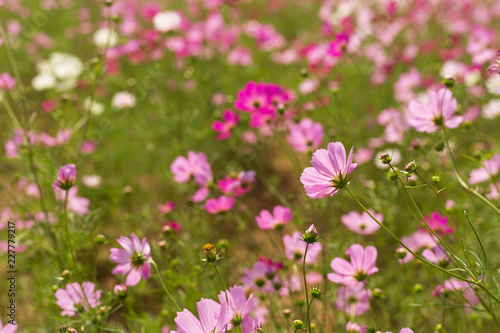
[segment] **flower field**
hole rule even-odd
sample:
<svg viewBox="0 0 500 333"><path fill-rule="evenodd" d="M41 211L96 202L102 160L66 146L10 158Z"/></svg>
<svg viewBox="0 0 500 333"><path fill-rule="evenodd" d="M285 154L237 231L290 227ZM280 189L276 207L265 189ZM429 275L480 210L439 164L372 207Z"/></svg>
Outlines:
<svg viewBox="0 0 500 333"><path fill-rule="evenodd" d="M0 175L0 333L61 332L260 333L335 332L358 333L425 333L500 332L500 51L500 3L494 1L450 0L196 0L174 1L144 0L0 0L0 126L1 130Z"/></svg>

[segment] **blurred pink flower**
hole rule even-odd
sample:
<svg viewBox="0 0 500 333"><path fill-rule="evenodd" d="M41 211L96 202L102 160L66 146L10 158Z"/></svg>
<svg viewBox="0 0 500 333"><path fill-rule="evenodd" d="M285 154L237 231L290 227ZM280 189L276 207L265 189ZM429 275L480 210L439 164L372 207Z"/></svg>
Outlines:
<svg viewBox="0 0 500 333"><path fill-rule="evenodd" d="M451 91L445 88L442 88L436 91L428 91L428 105L416 100L409 101L407 119L410 126L414 127L419 132L431 133L443 126L450 128L455 128L459 126L463 119L463 116L455 116L453 115L457 107L457 102L455 98L453 98Z"/></svg>
<svg viewBox="0 0 500 333"><path fill-rule="evenodd" d="M181 312L177 312L177 315L175 319L176 331L171 331L171 333L220 333L225 332L234 315L225 302L220 304L210 299L206 299L202 298L197 304L198 313L199 319L194 316L189 310L185 309Z"/></svg>
<svg viewBox="0 0 500 333"><path fill-rule="evenodd" d="M174 180L179 183L188 182L193 175L195 181L200 185L203 186L212 181L212 173L210 165L207 161L206 155L203 153L197 153L193 151L188 151L187 158L182 156L177 157L173 162L170 167L171 171L174 175Z"/></svg>
<svg viewBox="0 0 500 333"><path fill-rule="evenodd" d="M350 321L346 324L346 332L349 333L365 333L367 330L367 326L365 325L359 325Z"/></svg>
<svg viewBox="0 0 500 333"><path fill-rule="evenodd" d="M111 253L109 260L119 264L113 269L112 273L115 274L127 275L125 283L126 286L135 286L140 282L141 278L147 280L150 276L150 261L152 260L150 252L151 252L150 246L145 237L140 241L136 234L130 233L131 238L122 236L117 241L124 249L114 248L110 249Z"/></svg>
<svg viewBox="0 0 500 333"><path fill-rule="evenodd" d="M299 152L305 152L314 150L318 148L321 144L323 139L324 133L323 127L320 123L314 122L308 118L303 118L299 124L291 123L289 126L289 134L287 137L288 142L289 142L293 149Z"/></svg>
<svg viewBox="0 0 500 333"><path fill-rule="evenodd" d="M444 253L438 245L431 250L429 249L424 249L423 253L422 251L422 256L427 260L435 264L440 266L445 267L448 265L449 261L449 257L445 252Z"/></svg>
<svg viewBox="0 0 500 333"><path fill-rule="evenodd" d="M363 282L362 284L361 282L348 286L342 286L338 288L337 293L337 298L335 301L335 305L338 310L343 311L347 314L353 313L357 316L360 316L369 310L370 306L368 298L369 296L371 299L371 292L372 291L368 290L368 295Z"/></svg>
<svg viewBox="0 0 500 333"><path fill-rule="evenodd" d="M168 201L163 204L157 206L158 211L163 214L167 214L171 212L176 206L176 203L174 202Z"/></svg>
<svg viewBox="0 0 500 333"><path fill-rule="evenodd" d="M223 212L229 211L233 207L235 202L235 198L233 197L229 197L222 195L218 198L212 198L207 200L203 206L203 209L207 212L211 214L217 214Z"/></svg>
<svg viewBox="0 0 500 333"><path fill-rule="evenodd" d="M216 120L212 124L213 130L219 133L216 138L220 140L225 139L231 137L231 129L235 127L239 121L239 117L236 113L229 109L228 109L223 112L223 121Z"/></svg>
<svg viewBox="0 0 500 333"><path fill-rule="evenodd" d="M492 177L496 176L500 169L500 154L495 154L489 159L481 162L482 168L475 169L470 172L469 181L470 184L475 184L486 181L490 181Z"/></svg>
<svg viewBox="0 0 500 333"><path fill-rule="evenodd" d="M305 168L300 178L300 180L304 186L307 195L312 198L322 198L327 196L336 194L348 184L347 176L356 168L357 164L352 162L353 147L347 157L343 143L337 142L333 142L328 144L327 150L323 149L319 149L314 153L311 161L312 167Z"/></svg>
<svg viewBox="0 0 500 333"><path fill-rule="evenodd" d="M365 280L368 276L380 271L375 265L377 257L377 251L375 247L371 246L367 246L365 250L360 244L353 244L348 250L350 258L350 262L338 257L332 260L331 267L335 273L330 273L326 275L331 282L347 285L352 285Z"/></svg>
<svg viewBox="0 0 500 333"><path fill-rule="evenodd" d="M350 213L341 216L341 220L344 225L350 230L356 233L363 235L371 234L378 230L381 227L365 212L361 213L361 214L355 211L351 211ZM370 212L379 222L383 223L383 214L379 213L369 210Z"/></svg>
<svg viewBox="0 0 500 333"><path fill-rule="evenodd" d="M274 206L272 215L268 210L262 210L256 218L255 218L258 225L262 230L275 229L280 229L292 219L293 215L290 209L282 206Z"/></svg>
<svg viewBox="0 0 500 333"><path fill-rule="evenodd" d="M438 235L443 236L447 234L452 234L452 230L449 224L447 217L436 212L432 212L429 216L425 217L425 220L429 225ZM427 229L424 224L420 227L424 230L428 230Z"/></svg>
<svg viewBox="0 0 500 333"><path fill-rule="evenodd" d="M245 268L245 276L242 277L241 280L245 287L257 291L261 293L270 293L274 291L273 280L275 278L277 278L276 271L264 261L258 260L260 261L255 262L252 269Z"/></svg>
<svg viewBox="0 0 500 333"><path fill-rule="evenodd" d="M74 184L75 186L77 172L76 171L76 166L73 164L67 164L67 165L60 167L57 177L57 179L52 185L55 189L58 188L63 189L61 190L66 190L70 189Z"/></svg>
<svg viewBox="0 0 500 333"><path fill-rule="evenodd" d="M223 179L216 182L222 192L227 195L233 195L237 197L241 196L247 192L251 190L251 184L255 182L255 171L252 170L248 171L241 171L235 176L228 175Z"/></svg>
<svg viewBox="0 0 500 333"><path fill-rule="evenodd" d="M12 77L9 73L5 72L0 74L0 90L5 90L3 91L11 90L15 84L16 83L16 79Z"/></svg>
<svg viewBox="0 0 500 333"><path fill-rule="evenodd" d="M285 246L285 255L287 259L294 260L302 260L306 249L307 243L303 241L300 232L296 231L291 235L283 235L283 242ZM315 262L322 249L322 244L318 242L314 244L309 244L308 249L307 255L305 261L307 264L311 264Z"/></svg>
<svg viewBox="0 0 500 333"><path fill-rule="evenodd" d="M223 291L219 295L219 300L221 304L225 302L227 295L229 308L234 314L234 316L231 322L234 326L238 326L244 322L248 321L250 318L253 323L253 319L249 317L250 312L253 310L255 302L254 301L253 294L250 294L247 300L244 287L240 286L234 286L229 288L229 290ZM253 331L247 332L244 331L243 333L250 333Z"/></svg>
<svg viewBox="0 0 500 333"><path fill-rule="evenodd" d="M81 286L79 283L75 282L66 285L66 289L57 289L55 296L57 300L55 303L62 309L61 316L75 316L81 313L89 311L90 308L94 308L100 305L100 301L102 290L95 291L95 286L93 282L84 281Z"/></svg>

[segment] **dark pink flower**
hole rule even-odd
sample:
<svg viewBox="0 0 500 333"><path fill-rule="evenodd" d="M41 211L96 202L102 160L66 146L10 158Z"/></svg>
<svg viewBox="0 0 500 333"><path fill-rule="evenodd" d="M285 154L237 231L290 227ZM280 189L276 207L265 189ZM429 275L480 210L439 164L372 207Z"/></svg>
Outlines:
<svg viewBox="0 0 500 333"><path fill-rule="evenodd" d="M451 91L445 88L442 88L436 91L428 91L428 105L416 100L409 101L407 120L410 126L414 127L419 132L431 133L443 126L450 128L455 128L459 126L463 119L463 116L455 116L453 115L457 107L457 102L455 98L453 98Z"/></svg>
<svg viewBox="0 0 500 333"><path fill-rule="evenodd" d="M211 124L214 131L218 132L217 139L221 140L231 137L231 129L236 126L239 120L239 116L236 113L229 109L228 109L223 112L223 121L215 121Z"/></svg>
<svg viewBox="0 0 500 333"><path fill-rule="evenodd" d="M436 212L432 212L429 216L425 218L425 220L434 231L441 236L448 234L452 234L452 230L449 224L447 217ZM425 224L422 228L422 229L426 229Z"/></svg>
<svg viewBox="0 0 500 333"><path fill-rule="evenodd" d="M171 212L176 206L176 203L174 202L168 201L163 204L157 206L158 211L163 214L167 214Z"/></svg>
<svg viewBox="0 0 500 333"><path fill-rule="evenodd" d="M305 168L301 176L300 180L304 186L307 195L312 198L321 198L338 193L348 183L347 176L356 168L357 164L352 162L353 147L347 157L343 143L337 142L333 142L328 144L327 150L323 149L318 149L313 155L311 162L313 167Z"/></svg>
<svg viewBox="0 0 500 333"><path fill-rule="evenodd" d="M379 268L375 267L375 263L377 258L377 251L375 247L371 246L367 246L365 250L360 244L353 244L348 250L350 258L350 262L342 258L338 257L332 260L331 267L336 273L329 273L327 276L330 281L346 285L352 285L365 280L368 276L378 272Z"/></svg>
<svg viewBox="0 0 500 333"><path fill-rule="evenodd" d="M65 289L58 289L55 294L57 300L55 303L62 309L61 316L74 316L89 311L90 308L94 308L100 305L100 301L102 290L95 291L95 286L93 282L84 281L81 286L78 282L67 284Z"/></svg>
<svg viewBox="0 0 500 333"><path fill-rule="evenodd" d="M273 229L280 229L292 219L293 215L290 209L282 206L274 206L272 215L268 210L262 210L256 218L255 218L258 225L262 230Z"/></svg>
<svg viewBox="0 0 500 333"><path fill-rule="evenodd" d="M229 211L233 207L235 202L235 198L233 197L229 197L222 195L218 198L212 198L207 200L203 206L204 210L211 214L217 214L223 212Z"/></svg>
<svg viewBox="0 0 500 333"><path fill-rule="evenodd" d="M131 238L121 236L117 241L124 249L115 248L111 248L110 260L119 264L113 269L112 273L115 274L127 275L125 283L126 286L134 286L138 284L142 278L146 281L150 276L150 271L151 251L150 246L145 237L140 241L136 234L130 233Z"/></svg>

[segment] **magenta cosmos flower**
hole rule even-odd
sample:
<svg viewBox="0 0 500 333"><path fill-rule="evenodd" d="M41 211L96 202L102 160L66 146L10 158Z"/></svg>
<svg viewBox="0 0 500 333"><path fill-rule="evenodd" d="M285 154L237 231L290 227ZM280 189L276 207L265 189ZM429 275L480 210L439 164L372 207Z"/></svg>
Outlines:
<svg viewBox="0 0 500 333"><path fill-rule="evenodd" d="M231 137L231 129L236 126L239 120L239 116L234 112L229 109L223 112L223 121L218 120L213 122L212 125L213 130L219 133L216 138L219 140L227 139L227 138Z"/></svg>
<svg viewBox="0 0 500 333"><path fill-rule="evenodd" d="M451 91L445 88L442 88L436 91L428 91L428 105L416 100L409 101L407 120L410 126L414 127L419 132L431 133L443 126L450 128L456 128L463 120L463 116L455 116L453 115L457 107L457 102L455 98L453 98Z"/></svg>
<svg viewBox="0 0 500 333"><path fill-rule="evenodd" d="M302 240L302 236L299 231L295 231L292 235L284 235L283 240L285 247L285 255L288 259L293 260L301 260L305 253L307 243ZM307 264L311 264L315 262L322 249L322 244L318 242L313 244L309 244L308 249L307 256L305 261Z"/></svg>
<svg viewBox="0 0 500 333"><path fill-rule="evenodd" d="M11 324L7 322L5 325L6 326L3 326L1 320L0 323L0 333L12 333L16 332L17 328L18 328L17 323Z"/></svg>
<svg viewBox="0 0 500 333"><path fill-rule="evenodd" d="M58 289L55 294L57 300L55 303L62 309L61 316L75 316L80 313L87 312L90 308L94 308L100 305L99 299L101 298L102 290L95 291L95 285L91 282L86 281L81 284L74 282L66 285L66 289Z"/></svg>
<svg viewBox="0 0 500 333"><path fill-rule="evenodd" d="M347 157L345 149L341 142L333 142L328 144L327 149L319 149L314 153L311 161L312 167L305 168L300 178L300 180L304 186L307 195L312 198L321 198L338 193L343 188L348 184L347 176L356 168L357 164L352 162L353 147Z"/></svg>
<svg viewBox="0 0 500 333"><path fill-rule="evenodd" d="M124 249L112 248L110 249L111 253L109 260L119 264L113 269L112 273L115 274L127 275L125 283L126 286L133 286L138 284L142 278L146 281L150 276L150 265L151 257L150 253L151 251L150 246L145 237L140 241L136 234L130 233L131 238L121 236L117 241Z"/></svg>
<svg viewBox="0 0 500 333"><path fill-rule="evenodd" d="M289 134L287 138L289 143L295 151L302 152L306 152L314 150L318 148L321 144L324 134L323 126L319 123L314 122L308 118L303 118L301 122L297 124L293 123L289 125Z"/></svg>
<svg viewBox="0 0 500 333"><path fill-rule="evenodd" d="M233 197L229 197L222 195L218 198L212 198L206 201L204 205L203 204L203 209L207 212L211 214L217 214L223 212L229 211L233 207L235 202L235 198Z"/></svg>
<svg viewBox="0 0 500 333"><path fill-rule="evenodd" d="M207 161L206 155L203 153L197 153L193 151L188 151L187 157L181 156L177 157L173 162L170 167L171 171L174 175L174 181L180 183L184 183L189 181L192 176L199 185L203 186L212 181L212 173L210 165Z"/></svg>
<svg viewBox="0 0 500 333"><path fill-rule="evenodd" d="M262 230L273 229L280 229L292 219L293 215L290 209L282 206L274 206L272 215L268 210L262 210L256 218L255 218L258 225Z"/></svg>
<svg viewBox="0 0 500 333"><path fill-rule="evenodd" d="M331 267L335 272L327 274L328 279L333 282L345 285L352 285L365 280L369 276L379 271L375 264L377 257L377 251L375 247L371 246L364 248L358 244L353 244L348 250L350 258L350 262L338 257L332 260Z"/></svg>
<svg viewBox="0 0 500 333"><path fill-rule="evenodd" d="M68 164L60 168L57 176L57 180L54 182L52 186L57 189L58 188L65 190L67 190L73 186L75 184L77 172L76 173L76 168L75 164Z"/></svg>
<svg viewBox="0 0 500 333"><path fill-rule="evenodd" d="M356 233L363 235L372 234L380 228L380 225L375 222L366 212L360 213L353 211L341 216L341 220L344 225L350 230ZM379 222L383 223L383 215L379 213L369 210L370 212Z"/></svg>
<svg viewBox="0 0 500 333"><path fill-rule="evenodd" d="M199 319L194 316L191 312L185 309L181 312L177 312L177 317L174 319L177 327L177 331L171 331L171 333L223 333L233 317L233 313L224 301L220 304L210 299L206 299L202 298L197 304Z"/></svg>

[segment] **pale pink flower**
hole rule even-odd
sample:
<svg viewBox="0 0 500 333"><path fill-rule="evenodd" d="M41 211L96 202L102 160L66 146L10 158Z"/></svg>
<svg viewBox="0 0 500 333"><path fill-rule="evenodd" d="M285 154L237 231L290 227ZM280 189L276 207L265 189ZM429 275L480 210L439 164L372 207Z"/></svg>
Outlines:
<svg viewBox="0 0 500 333"><path fill-rule="evenodd" d="M279 205L273 208L273 212L272 214L267 210L262 210L256 218L255 218L258 225L262 230L273 229L280 229L292 219L293 215L290 209Z"/></svg>
<svg viewBox="0 0 500 333"><path fill-rule="evenodd" d="M207 161L206 155L203 153L197 153L193 151L189 151L187 157L180 156L175 159L171 165L170 169L174 175L174 180L179 183L183 183L188 182L193 175L195 181L200 185L203 186L212 181L212 173L210 165Z"/></svg>
<svg viewBox="0 0 500 333"><path fill-rule="evenodd" d="M500 154L495 154L489 159L481 162L482 168L475 169L470 172L469 181L470 184L475 184L486 181L490 181L492 177L496 176L500 169Z"/></svg>
<svg viewBox="0 0 500 333"><path fill-rule="evenodd" d="M83 197L79 197L77 194L78 190L78 186L72 186L67 192L67 209L72 212L79 214L86 215L89 211L90 199ZM66 195L66 191L59 188L54 188L55 194L56 199L61 202L64 202Z"/></svg>
<svg viewBox="0 0 500 333"><path fill-rule="evenodd" d="M367 331L367 327L368 326L364 325L361 326L355 323L349 321L346 325L346 332L349 333L364 333Z"/></svg>
<svg viewBox="0 0 500 333"><path fill-rule="evenodd" d="M379 224L374 221L366 212L361 213L361 214L355 211L352 211L349 213L341 216L341 220L344 225L350 230L356 233L363 235L372 234L380 228ZM383 214L379 213L369 210L370 212L379 222L383 223Z"/></svg>
<svg viewBox="0 0 500 333"><path fill-rule="evenodd" d="M368 276L380 271L375 265L377 257L377 251L375 247L371 246L367 246L365 250L360 244L353 244L348 250L350 258L350 262L342 258L338 257L332 260L331 267L336 273L329 273L327 276L330 281L346 285L352 285L365 280Z"/></svg>
<svg viewBox="0 0 500 333"><path fill-rule="evenodd" d="M338 193L343 188L348 184L347 176L356 168L357 164L352 162L352 157L353 147L347 157L343 143L337 142L333 142L328 144L327 150L323 149L318 149L313 155L311 162L313 167L305 168L301 176L300 180L304 186L307 195L312 198L321 198Z"/></svg>
<svg viewBox="0 0 500 333"><path fill-rule="evenodd" d="M440 247L436 246L433 250L428 249L424 249L423 253L422 251L422 256L428 261L440 266L445 267L448 265L449 261L449 255L442 251Z"/></svg>
<svg viewBox="0 0 500 333"><path fill-rule="evenodd" d="M93 282L84 281L81 286L78 282L67 284L65 289L57 289L55 296L57 300L55 303L62 309L61 316L75 316L81 313L89 311L89 309L97 307L100 303L99 299L101 298L102 290L95 291L95 286Z"/></svg>
<svg viewBox="0 0 500 333"><path fill-rule="evenodd" d="M304 256L307 244L307 243L303 241L300 232L296 231L291 235L284 235L283 240L285 247L285 255L288 259L293 260L302 260ZM317 259L322 249L321 243L317 242L313 244L309 244L308 249L307 255L305 260L306 264L310 264L314 263Z"/></svg>
<svg viewBox="0 0 500 333"><path fill-rule="evenodd" d="M449 128L455 128L459 126L463 119L463 116L455 116L453 115L457 107L457 102L455 98L453 98L451 91L445 88L442 88L436 91L428 91L428 105L416 100L409 101L407 120L410 126L414 127L419 132L431 133L437 130L442 126Z"/></svg>
<svg viewBox="0 0 500 333"><path fill-rule="evenodd" d="M339 287L337 293L337 298L335 301L335 305L337 309L343 311L347 314L353 313L357 316L359 316L366 312L370 309L369 298L371 299L372 294L369 289L367 294L364 284L360 282L352 285Z"/></svg>
<svg viewBox="0 0 500 333"><path fill-rule="evenodd" d="M241 280L245 287L263 293L270 293L274 291L273 281L272 280L277 277L276 273L277 269L273 266L269 266L265 261L261 260L255 262L252 269L245 268L245 276L242 277Z"/></svg>
<svg viewBox="0 0 500 333"><path fill-rule="evenodd" d="M150 263L152 260L150 246L145 237L140 241L136 234L130 233L131 238L121 236L117 241L124 249L115 248L111 248L110 260L119 264L113 269L112 273L115 274L127 275L125 283L126 286L135 286L140 282L141 278L147 280L150 276L150 272L151 268Z"/></svg>
<svg viewBox="0 0 500 333"><path fill-rule="evenodd" d="M15 84L16 83L16 79L12 77L9 73L5 72L0 74L0 90L5 90L3 91L11 90Z"/></svg>
<svg viewBox="0 0 500 333"><path fill-rule="evenodd" d="M223 333L231 321L234 315L225 302L218 303L210 299L206 299L202 298L197 304L197 307L199 319L194 316L189 310L185 309L181 312L177 312L177 316L175 319L176 331L171 331L171 333Z"/></svg>
<svg viewBox="0 0 500 333"><path fill-rule="evenodd" d="M235 197L229 197L222 195L218 198L212 198L207 200L203 206L204 210L211 214L217 214L223 212L225 212L231 210L234 205L235 201Z"/></svg>
<svg viewBox="0 0 500 333"><path fill-rule="evenodd" d="M9 323L7 318L7 322L4 327L1 321L0 322L0 333L13 333L17 331L18 326L16 322L14 322L14 324ZM1 46L1 41L0 44ZM0 4L1 6L1 2Z"/></svg>
<svg viewBox="0 0 500 333"><path fill-rule="evenodd" d="M314 150L318 148L321 144L324 134L323 126L319 123L315 122L308 118L303 118L299 124L291 123L289 126L289 134L287 137L288 142L289 142L293 149L299 152L305 152Z"/></svg>

